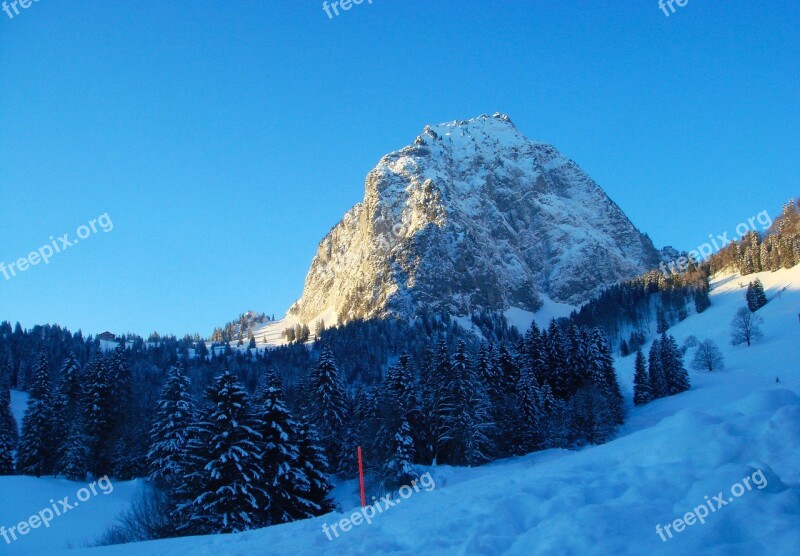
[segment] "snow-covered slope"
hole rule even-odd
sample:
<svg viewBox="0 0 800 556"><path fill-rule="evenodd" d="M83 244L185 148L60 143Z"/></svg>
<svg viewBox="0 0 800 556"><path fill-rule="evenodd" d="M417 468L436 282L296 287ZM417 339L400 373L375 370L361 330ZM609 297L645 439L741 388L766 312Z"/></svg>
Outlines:
<svg viewBox="0 0 800 556"><path fill-rule="evenodd" d="M113 482L110 488L105 482L105 490L95 487L96 496L91 496L86 502L75 504L78 490L87 487L87 483L72 482L62 478L45 477L39 478L24 476L0 476L0 525L7 530L43 510L51 508L54 502L57 508L64 508L57 502L67 496L66 503L75 507L58 516L54 516L47 527L40 524L36 529L30 529L24 536L17 534L17 541L7 532L9 543L0 535L0 554L7 556L43 556L69 548L75 549L72 553L79 553L81 548L94 545L99 537L103 535L118 515L127 510L145 484L143 480Z"/></svg>
<svg viewBox="0 0 800 556"><path fill-rule="evenodd" d="M544 294L556 303L581 304L604 286L639 274L657 265L660 257L648 238L640 233L601 188L574 163L549 145L528 140L505 115L496 115L427 127L412 145L385 156L367 176L365 199L350 210L321 242L305 282L304 293L289 312L306 323L324 312L335 314L340 322L358 318L380 317L390 313L411 316L423 310L446 310L456 316L484 310L538 310Z"/></svg>
<svg viewBox="0 0 800 556"><path fill-rule="evenodd" d="M718 276L713 283L712 308L671 328L680 344L690 335L715 340L725 352L726 369L712 373L691 371L692 389L687 393L658 400L638 409L630 406L633 357L617 361L630 412L628 422L614 441L575 452L550 450L473 469L433 468L436 489L416 493L373 519L372 525L362 524L329 541L321 528L344 517L337 514L241 534L178 539L81 551L91 556L130 555L221 556L255 554L431 554L598 554L686 554L774 556L796 554L800 539L800 422L800 268L760 274L771 302L762 309L764 339L750 348L728 345L729 324L736 309L744 305L744 290L738 286L755 277ZM704 524L695 523L664 542L655 531L721 494L725 505L708 514ZM752 488L734 498L731 488L747 477ZM356 488L350 488L350 503L343 515L349 515L358 507ZM761 471L766 484L759 489L752 478Z"/></svg>

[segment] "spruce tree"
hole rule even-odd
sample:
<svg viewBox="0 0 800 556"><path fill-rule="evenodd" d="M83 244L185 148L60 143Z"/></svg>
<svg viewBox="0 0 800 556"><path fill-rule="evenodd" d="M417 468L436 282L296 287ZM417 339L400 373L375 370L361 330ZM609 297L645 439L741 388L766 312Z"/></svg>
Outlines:
<svg viewBox="0 0 800 556"><path fill-rule="evenodd" d="M345 459L354 456L343 452L343 438L347 429L348 421L348 404L343 382L330 348L325 347L321 353L319 361L310 374L308 385L310 397L309 404L310 416L316 429L332 470L337 473L344 473L346 465Z"/></svg>
<svg viewBox="0 0 800 556"><path fill-rule="evenodd" d="M307 480L308 488L308 500L314 504L315 515L322 515L334 510L334 504L330 497L332 486L327 476L328 464L324 454L324 450L320 447L314 427L302 418L298 423L297 431L299 454L299 466ZM302 494L306 494L305 485Z"/></svg>
<svg viewBox="0 0 800 556"><path fill-rule="evenodd" d="M501 345L497 353L497 358L494 364L496 371L496 380L491 383L483 383L482 387L488 394L488 401L491 405L490 410L491 418L495 423L495 439L499 457L506 457L512 455L518 442L517 417L514 413L516 408L518 384L524 367L533 363L529 358L520 356L505 345Z"/></svg>
<svg viewBox="0 0 800 556"><path fill-rule="evenodd" d="M101 476L111 474L111 464L114 441L113 433L115 408L108 359L96 354L87 366L85 379L86 385L84 389L85 395L86 430L89 441L89 471L95 476Z"/></svg>
<svg viewBox="0 0 800 556"><path fill-rule="evenodd" d="M544 339L544 343L547 363L545 367L545 380L550 386L555 397L563 400L567 398L571 392L571 379L567 364L567 351L563 334L554 321L551 321Z"/></svg>
<svg viewBox="0 0 800 556"><path fill-rule="evenodd" d="M51 431L52 415L49 396L51 388L49 365L46 354L42 351L33 372L31 386L29 390L29 403L23 418L22 429L19 442L17 458L17 469L20 474L40 477L51 472L55 451L51 443Z"/></svg>
<svg viewBox="0 0 800 556"><path fill-rule="evenodd" d="M261 506L269 509L268 524L276 524L288 522L294 519L312 517L319 511L319 506L310 500L311 488L310 481L301 467L297 428L299 427L286 407L281 383L277 376L271 373L267 377L266 382L258 391L255 397L253 407L255 428L261 435L261 441L263 448L263 464L266 482L265 491L268 499L262 501Z"/></svg>
<svg viewBox="0 0 800 556"><path fill-rule="evenodd" d="M667 389L666 378L662 366L661 355L661 342L659 338L655 338L652 344L648 356L648 372L650 383L652 398L655 399L663 397L667 395Z"/></svg>
<svg viewBox="0 0 800 556"><path fill-rule="evenodd" d="M614 367L612 350L604 333L598 329L593 329L590 334L591 351L593 355L590 364L594 384L598 386L604 398L605 407L613 421L612 426L621 425L624 421L624 401Z"/></svg>
<svg viewBox="0 0 800 556"><path fill-rule="evenodd" d="M515 452L519 455L531 452L541 448L544 440L542 436L543 413L541 388L532 369L528 366L523 372L519 381L516 395L517 401L515 416L518 421L518 432Z"/></svg>
<svg viewBox="0 0 800 556"><path fill-rule="evenodd" d="M496 425L493 420L489 398L485 386L470 366L468 370L468 378L469 384L467 392L468 396L464 414L464 460L466 464L472 466L481 464L493 459L496 448L493 441ZM513 412L514 394L511 393L509 407Z"/></svg>
<svg viewBox="0 0 800 556"><path fill-rule="evenodd" d="M661 369L665 378L666 386L666 395L673 395L688 390L690 386L688 373L683 364L683 356L673 336L664 334L661 339L660 346Z"/></svg>
<svg viewBox="0 0 800 556"><path fill-rule="evenodd" d="M19 432L17 422L11 410L11 395L9 385L0 383L0 395L5 401L5 403L0 402L0 428L6 431L10 436L11 441L15 448L19 439Z"/></svg>
<svg viewBox="0 0 800 556"><path fill-rule="evenodd" d="M643 405L651 401L653 397L652 394L650 378L646 368L645 357L640 348L637 352L635 363L634 384L634 405Z"/></svg>
<svg viewBox="0 0 800 556"><path fill-rule="evenodd" d="M195 420L196 410L190 391L190 382L183 369L182 365L179 363L170 368L157 403L156 415L150 433L150 447L147 455L150 479L160 486L173 490L184 474L184 452L187 446L190 429Z"/></svg>
<svg viewBox="0 0 800 556"><path fill-rule="evenodd" d="M385 466L384 471L384 487L390 490L394 490L404 485L408 485L418 476L413 466L414 456L414 445L409 424L405 418L403 418L399 428L395 434L392 445L393 447L392 454Z"/></svg>
<svg viewBox="0 0 800 556"><path fill-rule="evenodd" d="M211 406L204 419L199 422L188 443L186 453L187 472L178 493L185 498L178 511L184 522L183 529L198 534L239 532L266 524L268 508L262 505L269 497L265 489L266 479L262 461L261 436L252 426L252 416L247 395L232 373L226 372L216 378L206 392Z"/></svg>
<svg viewBox="0 0 800 556"><path fill-rule="evenodd" d="M465 461L464 443L466 435L464 414L468 400L469 376L469 360L463 340L458 346L449 365L441 366L447 370L440 378L442 384L438 417L439 421L438 441L438 462L456 465L463 465Z"/></svg>
<svg viewBox="0 0 800 556"><path fill-rule="evenodd" d="M657 334L663 334L669 328L669 324L666 317L666 314L663 308L659 306L657 310Z"/></svg>
<svg viewBox="0 0 800 556"><path fill-rule="evenodd" d="M82 481L86 479L90 465L89 461L90 453L90 438L85 431L86 427L82 412L76 414L69 426L69 430L64 443L62 445L58 465L58 472L68 479L75 481Z"/></svg>
<svg viewBox="0 0 800 556"><path fill-rule="evenodd" d="M755 312L768 303L763 286L759 278L754 281L749 283L746 295L747 305L751 312Z"/></svg>
<svg viewBox="0 0 800 556"><path fill-rule="evenodd" d="M10 392L5 384L0 384L0 475L14 475L14 460L13 456L16 448L16 434L17 426L10 408Z"/></svg>
<svg viewBox="0 0 800 556"><path fill-rule="evenodd" d="M436 368L437 357L430 348L425 348L420 369L420 409L418 429L413 432L417 435L417 455L421 463L428 465L434 463L437 453L438 423L438 412L440 381Z"/></svg>

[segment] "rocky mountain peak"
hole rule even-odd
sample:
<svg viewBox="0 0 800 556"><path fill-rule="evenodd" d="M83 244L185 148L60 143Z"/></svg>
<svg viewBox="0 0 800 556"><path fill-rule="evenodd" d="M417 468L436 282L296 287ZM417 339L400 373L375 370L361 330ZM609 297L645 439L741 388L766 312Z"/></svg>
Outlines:
<svg viewBox="0 0 800 556"><path fill-rule="evenodd" d="M484 310L505 310L514 307L530 311L538 310L545 296L557 302L578 305L607 285L639 274L657 265L660 256L648 238L639 232L601 188L574 163L548 144L528 140L504 113L429 126L410 145L383 157L367 177L364 200L352 208L321 242L306 279L303 295L289 311L307 323L323 313L334 313L339 321L394 315L411 316L422 311L444 311L461 316Z"/></svg>

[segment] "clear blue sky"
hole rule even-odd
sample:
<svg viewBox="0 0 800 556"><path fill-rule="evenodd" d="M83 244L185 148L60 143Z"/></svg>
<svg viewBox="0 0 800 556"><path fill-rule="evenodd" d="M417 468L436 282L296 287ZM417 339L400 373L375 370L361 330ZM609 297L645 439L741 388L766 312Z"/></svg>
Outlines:
<svg viewBox="0 0 800 556"><path fill-rule="evenodd" d="M89 332L206 333L249 308L281 315L302 291L304 277L319 240L363 194L364 177L382 155L410 143L426 124L505 112L529 138L548 141L579 163L657 244L691 248L766 208L775 213L788 197L800 195L800 10L796 0L723 2L692 0L667 18L654 0L635 2L380 0L356 6L330 21L318 0L195 2L40 0L11 20L0 11L0 259L11 263L54 238L108 212L115 229L96 235L7 281L0 274L0 318L31 325L50 322Z"/></svg>

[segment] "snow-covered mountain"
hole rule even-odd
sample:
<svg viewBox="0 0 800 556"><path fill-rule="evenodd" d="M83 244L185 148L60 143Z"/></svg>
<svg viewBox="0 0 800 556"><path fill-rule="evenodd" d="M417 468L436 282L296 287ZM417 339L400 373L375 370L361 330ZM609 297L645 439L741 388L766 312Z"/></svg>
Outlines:
<svg viewBox="0 0 800 556"><path fill-rule="evenodd" d="M393 314L409 316L423 310L446 311L458 316L485 310L537 310L545 299L576 306L606 285L636 276L658 264L660 256L647 236L640 233L622 211L580 167L547 144L528 140L505 115L498 114L426 127L411 145L383 157L367 177L365 199L350 210L319 244L305 283L305 290L288 314L306 323L323 314L336 316L338 322Z"/></svg>

